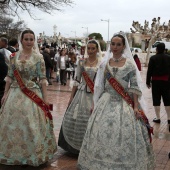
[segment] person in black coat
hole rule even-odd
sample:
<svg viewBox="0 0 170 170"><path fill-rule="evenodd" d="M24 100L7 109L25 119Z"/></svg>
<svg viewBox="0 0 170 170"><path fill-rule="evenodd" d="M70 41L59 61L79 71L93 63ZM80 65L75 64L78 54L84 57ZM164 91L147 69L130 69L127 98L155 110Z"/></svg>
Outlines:
<svg viewBox="0 0 170 170"><path fill-rule="evenodd" d="M17 52L18 51L19 43L18 45L18 40L15 38L11 39L8 43L8 45L7 49L12 53Z"/></svg>
<svg viewBox="0 0 170 170"><path fill-rule="evenodd" d="M53 68L53 67L50 54L50 49L49 48L45 48L43 52L43 57L45 62L46 72L46 77L49 84L49 85L53 85L52 84L50 80L50 73Z"/></svg>
<svg viewBox="0 0 170 170"><path fill-rule="evenodd" d="M4 80L6 76L8 71L8 67L5 61L5 55L4 57L3 53L0 52L0 109L1 107L1 100L4 94L5 86L6 82L5 84L5 80Z"/></svg>
<svg viewBox="0 0 170 170"><path fill-rule="evenodd" d="M146 84L148 88L150 88L152 83L152 94L153 104L157 118L153 119L153 122L158 123L160 123L161 122L160 117L160 111L161 97L162 97L165 108L167 115L168 122L169 126L169 131L170 129L170 56L166 54L164 54L165 48L165 44L163 43L159 43L157 46L156 51L157 49L157 54L151 57L149 63L147 73Z"/></svg>
<svg viewBox="0 0 170 170"><path fill-rule="evenodd" d="M141 63L137 53L139 52L137 51L139 50L135 49L135 53L133 57L137 66L138 70L141 71Z"/></svg>

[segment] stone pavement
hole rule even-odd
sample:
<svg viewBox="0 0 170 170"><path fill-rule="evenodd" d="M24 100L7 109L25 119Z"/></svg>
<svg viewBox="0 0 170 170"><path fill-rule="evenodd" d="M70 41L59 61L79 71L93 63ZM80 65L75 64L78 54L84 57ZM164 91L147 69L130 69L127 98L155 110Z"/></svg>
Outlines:
<svg viewBox="0 0 170 170"><path fill-rule="evenodd" d="M168 154L170 151L170 134L168 130L166 114L165 110L162 104L161 109L161 124L156 124L152 122L152 121L155 116L151 98L151 90L150 90L146 88L144 92L144 93L146 97L146 102L148 106L148 111L147 116L152 126L154 127L153 146L155 154L156 162L156 166L155 170L170 170L170 159L168 158ZM54 108L53 109L53 113L52 111L54 122L54 129L57 141L62 121L67 105L70 95L71 89L69 86L69 81L66 86L62 86L55 82L51 82L54 84L52 86L48 86L48 95L50 103L53 103ZM32 167L10 166L0 165L0 170L20 170L24 169L29 170L77 170L76 165L77 161L77 157L75 157L66 152L59 147L58 146L58 150L55 154L53 160L52 160L48 163L39 167ZM147 68L143 67L141 73L142 77L145 83L146 71ZM54 79L51 80L54 81Z"/></svg>

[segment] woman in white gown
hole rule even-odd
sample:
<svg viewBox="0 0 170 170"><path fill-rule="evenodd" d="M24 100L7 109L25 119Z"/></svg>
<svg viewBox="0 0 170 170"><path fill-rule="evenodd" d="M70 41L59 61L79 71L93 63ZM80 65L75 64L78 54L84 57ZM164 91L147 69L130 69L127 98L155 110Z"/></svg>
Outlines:
<svg viewBox="0 0 170 170"><path fill-rule="evenodd" d="M128 44L127 39L122 32L113 36L110 47L99 68L96 78L94 96L94 109L92 115L89 120L86 133L83 141L78 160L78 167L82 170L154 170L154 156L152 147L146 126L140 118L139 105L144 109L140 75L131 55ZM134 103L134 107L133 109L112 86L107 79L108 74L115 78L133 99ZM113 54L113 57L110 53L110 49Z"/></svg>
<svg viewBox="0 0 170 170"><path fill-rule="evenodd" d="M60 132L58 144L61 147L65 150L73 154L79 154L79 150L80 150L86 129L88 120L91 115L91 111L93 103L93 86L91 89L89 86L89 80L84 79L88 76L91 80L94 87L94 83L97 71L98 68L101 60L101 52L99 43L95 40L90 40L87 44L86 51L86 55L88 55L88 57L83 60L81 58L80 60L77 67L76 76L69 103L69 107L67 109L63 119L62 126ZM85 73L85 77L84 78L84 73Z"/></svg>
<svg viewBox="0 0 170 170"><path fill-rule="evenodd" d="M46 79L45 70L45 65L43 57L40 53L35 39L35 35L33 31L28 29L23 31L20 38L20 50L17 52L12 54L10 58L10 62L9 66L8 73L5 79L6 81L5 92L3 97L1 101L3 105L0 111L0 164L13 165L25 165L38 166L45 163L50 159L52 159L55 152L56 152L57 148L55 137L53 130L53 125L52 118L51 114L47 111L48 103L46 84L48 83Z"/></svg>

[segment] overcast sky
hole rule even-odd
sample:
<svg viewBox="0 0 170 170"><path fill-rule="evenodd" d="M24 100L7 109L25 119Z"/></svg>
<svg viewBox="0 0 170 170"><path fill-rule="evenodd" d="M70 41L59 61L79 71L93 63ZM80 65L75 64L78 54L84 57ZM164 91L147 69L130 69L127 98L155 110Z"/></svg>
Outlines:
<svg viewBox="0 0 170 170"><path fill-rule="evenodd" d="M53 35L53 26L56 25L57 27L57 35L59 31L63 37L75 37L75 33L76 31L76 36L80 37L84 36L87 31L87 29L81 27L88 27L89 34L94 32L101 33L106 42L108 38L108 21L101 21L101 19L106 20L110 19L109 32L109 39L116 32L121 30L126 32L130 32L130 30L133 20L138 21L143 25L145 20L149 21L149 26L151 23L153 18L161 17L161 23L166 22L167 24L170 19L170 0L73 0L76 2L70 7L68 6L63 8L63 12L54 11L52 15L46 14L37 10L33 12L38 18L42 20L34 20L29 17L26 13L23 13L21 17L24 20L28 27L32 29L37 35L44 31L46 35L50 36Z"/></svg>

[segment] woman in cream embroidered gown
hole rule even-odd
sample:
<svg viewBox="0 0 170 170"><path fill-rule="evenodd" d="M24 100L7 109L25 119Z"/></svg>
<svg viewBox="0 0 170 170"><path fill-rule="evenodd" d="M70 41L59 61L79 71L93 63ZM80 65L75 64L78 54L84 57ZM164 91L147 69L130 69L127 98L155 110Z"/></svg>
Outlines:
<svg viewBox="0 0 170 170"><path fill-rule="evenodd" d="M60 132L58 144L61 147L65 150L69 152L74 154L78 154L83 140L87 125L88 120L91 114L91 110L93 106L93 95L87 85L82 75L82 71L85 70L88 75L91 79L93 81L95 80L95 76L101 59L100 58L100 54L98 57L97 53L99 49L101 52L99 44L94 40L90 40L87 45L86 50L88 54L89 57L84 60L80 60L78 65L77 68L76 79L73 88L69 103L69 105L64 116L61 129Z"/></svg>
<svg viewBox="0 0 170 170"><path fill-rule="evenodd" d="M35 37L34 33L30 30L26 30L21 34L22 51L15 53L15 56L10 58L10 64L6 81L5 93L3 97L1 102L3 103L2 107L0 111L0 163L8 165L25 165L38 166L46 162L53 157L53 155L56 150L56 144L55 137L53 131L53 124L51 120L47 117L40 107L36 104L21 91L16 79L13 74L12 65L14 63L21 76L22 79L27 87L28 88L36 93L40 97L48 104L47 96L46 91L46 84L45 67L44 60L41 54L38 54L33 48L35 41ZM38 79L40 80L38 85Z"/></svg>
<svg viewBox="0 0 170 170"><path fill-rule="evenodd" d="M132 59L122 55L122 50L126 50L125 41L125 37L119 34L111 38L111 43L110 48L114 56L102 63L98 72L95 84L94 102L95 104L94 109L92 115L89 120L86 133L83 142L80 152L78 160L78 167L82 170L154 170L154 156L147 129L145 125L139 120L138 101L137 99L142 97L142 92L140 87L138 83L137 68ZM114 76L125 89L134 99L134 109L126 103L126 102L113 88L106 79L106 75L105 70L106 66L113 77ZM109 52L106 53L109 55Z"/></svg>

